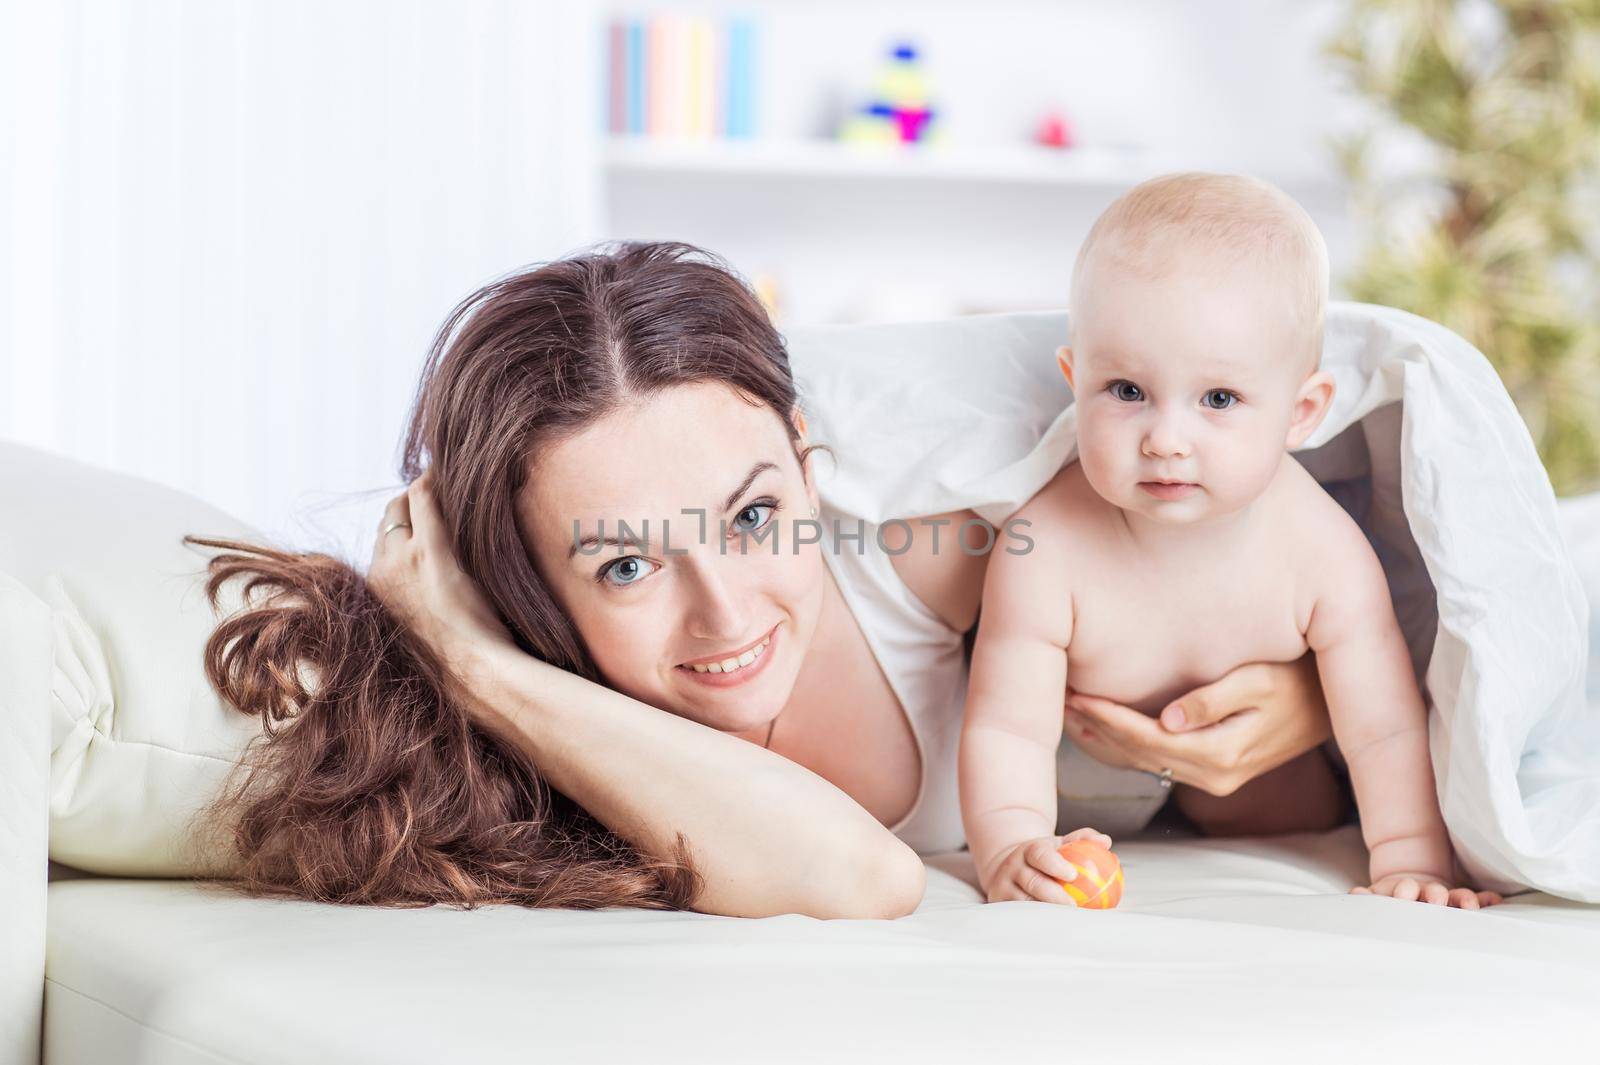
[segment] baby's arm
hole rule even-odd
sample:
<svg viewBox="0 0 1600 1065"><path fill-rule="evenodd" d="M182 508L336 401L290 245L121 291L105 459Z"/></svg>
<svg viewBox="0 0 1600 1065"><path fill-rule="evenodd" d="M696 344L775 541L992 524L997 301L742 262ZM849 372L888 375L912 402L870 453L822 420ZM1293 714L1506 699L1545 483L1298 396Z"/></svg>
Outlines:
<svg viewBox="0 0 1600 1065"><path fill-rule="evenodd" d="M1354 523L1327 537L1324 556L1315 560L1321 580L1306 634L1317 661L1335 736L1348 764L1370 858L1370 876L1374 891L1393 895L1406 879L1415 880L1426 901L1440 903L1454 882L1453 853L1438 804L1429 751L1427 712L1414 678L1411 660L1396 618L1381 565Z"/></svg>
<svg viewBox="0 0 1600 1065"><path fill-rule="evenodd" d="M989 561L972 661L959 755L960 800L967 839L987 899L1030 898L1066 903L1069 898L1045 878L1074 879L1072 868L1053 849L1056 812L1056 753L1062 736L1067 667L1066 649L1072 626L1070 592L1061 576L1062 562L1051 545L1039 542L1031 553L1017 556L997 549Z"/></svg>

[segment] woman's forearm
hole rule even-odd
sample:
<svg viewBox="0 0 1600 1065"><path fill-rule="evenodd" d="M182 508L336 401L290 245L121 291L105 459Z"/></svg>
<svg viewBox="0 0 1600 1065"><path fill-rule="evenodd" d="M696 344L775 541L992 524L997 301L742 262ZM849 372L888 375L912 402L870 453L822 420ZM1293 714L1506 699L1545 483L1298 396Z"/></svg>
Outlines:
<svg viewBox="0 0 1600 1065"><path fill-rule="evenodd" d="M678 834L684 835L703 884L694 909L736 917L799 913L820 917L888 918L910 912L921 899L925 870L920 858L842 790L802 766L748 742L650 706L509 648L481 654L460 678L505 739L526 752L548 782L642 852L664 858L672 853Z"/></svg>

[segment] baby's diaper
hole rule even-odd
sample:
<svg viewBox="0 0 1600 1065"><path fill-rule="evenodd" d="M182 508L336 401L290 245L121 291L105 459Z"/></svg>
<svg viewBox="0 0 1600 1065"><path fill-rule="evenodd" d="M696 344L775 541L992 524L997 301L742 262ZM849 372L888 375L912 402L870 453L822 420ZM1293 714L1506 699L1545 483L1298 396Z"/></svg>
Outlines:
<svg viewBox="0 0 1600 1065"><path fill-rule="evenodd" d="M1080 828L1090 827L1105 833L1115 840L1142 831L1165 803L1171 792L1154 774L1131 769L1108 766L1095 760L1064 735L1057 753L1057 834L1064 834Z"/></svg>

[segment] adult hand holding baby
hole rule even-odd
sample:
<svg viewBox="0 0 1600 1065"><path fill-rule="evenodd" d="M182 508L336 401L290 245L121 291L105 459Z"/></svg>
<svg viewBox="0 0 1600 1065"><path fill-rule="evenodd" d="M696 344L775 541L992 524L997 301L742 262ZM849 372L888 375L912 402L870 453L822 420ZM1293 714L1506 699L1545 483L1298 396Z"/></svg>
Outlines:
<svg viewBox="0 0 1600 1065"><path fill-rule="evenodd" d="M1067 690L1066 732L1080 748L1104 764L1153 772L1170 767L1174 780L1222 797L1323 743L1331 734L1331 725L1312 653L1293 663L1254 663L1239 667L1215 683L1199 688L1169 705L1157 719L1111 701ZM1396 873L1351 891L1464 909L1478 909L1503 902L1499 893L1454 886L1426 873ZM1453 882L1466 881L1458 868Z"/></svg>
<svg viewBox="0 0 1600 1065"><path fill-rule="evenodd" d="M1328 710L1320 685L1314 655L1308 653L1293 663L1248 663L1168 704L1158 719L1121 704L1068 689L1064 708L1066 734L1087 754L1106 765L1156 773L1169 768L1173 780L1217 796L1228 796L1245 784L1319 746L1333 735Z"/></svg>

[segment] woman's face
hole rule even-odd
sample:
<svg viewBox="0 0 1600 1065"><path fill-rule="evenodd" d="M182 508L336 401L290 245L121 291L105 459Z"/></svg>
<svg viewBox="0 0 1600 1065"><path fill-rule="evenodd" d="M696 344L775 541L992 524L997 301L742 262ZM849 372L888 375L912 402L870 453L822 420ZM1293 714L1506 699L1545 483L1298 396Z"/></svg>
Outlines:
<svg viewBox="0 0 1600 1065"><path fill-rule="evenodd" d="M825 572L815 531L795 522L809 517L816 498L781 419L767 407L750 404L724 384L705 382L672 387L616 412L540 453L519 501L519 524L538 571L579 631L607 684L625 694L722 731L743 732L765 727L785 706L812 638L823 600Z"/></svg>

